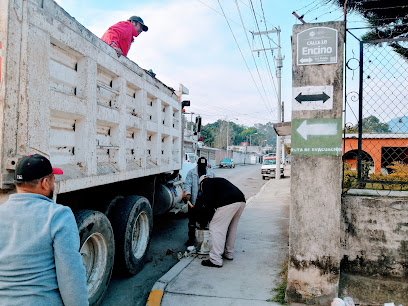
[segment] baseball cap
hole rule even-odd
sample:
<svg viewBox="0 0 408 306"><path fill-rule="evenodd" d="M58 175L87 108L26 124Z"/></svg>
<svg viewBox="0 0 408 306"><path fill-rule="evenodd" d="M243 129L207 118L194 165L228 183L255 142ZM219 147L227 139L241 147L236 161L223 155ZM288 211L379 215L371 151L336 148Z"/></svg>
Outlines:
<svg viewBox="0 0 408 306"><path fill-rule="evenodd" d="M201 165L206 167L207 165L207 161L205 157L200 157L198 160L198 165Z"/></svg>
<svg viewBox="0 0 408 306"><path fill-rule="evenodd" d="M46 176L50 174L62 175L63 171L59 168L53 168L50 162L47 158L43 156L38 154L33 155L25 156L18 161L16 166L15 173L15 181L19 182L30 181L38 179Z"/></svg>
<svg viewBox="0 0 408 306"><path fill-rule="evenodd" d="M127 20L130 21L135 21L141 24L143 32L144 31L148 31L148 28L144 23L142 19L143 18L141 18L137 16L132 16Z"/></svg>
<svg viewBox="0 0 408 306"><path fill-rule="evenodd" d="M201 184L201 182L205 179L209 178L210 177L206 175L202 175L199 179L199 184Z"/></svg>

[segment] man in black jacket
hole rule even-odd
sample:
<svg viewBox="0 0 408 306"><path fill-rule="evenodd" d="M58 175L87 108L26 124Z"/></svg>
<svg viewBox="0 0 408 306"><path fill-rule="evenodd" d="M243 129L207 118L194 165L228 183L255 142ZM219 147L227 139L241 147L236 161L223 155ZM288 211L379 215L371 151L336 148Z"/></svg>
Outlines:
<svg viewBox="0 0 408 306"><path fill-rule="evenodd" d="M229 260L233 260L235 239L238 222L245 206L245 198L243 193L233 184L224 178L212 178L202 175L199 180L200 190L196 205L201 216L207 215L211 220L209 226L210 236L211 238L209 260L202 260L202 265L212 267L222 267L223 262L223 258ZM206 213L204 211L213 212L213 215L211 219L211 214Z"/></svg>

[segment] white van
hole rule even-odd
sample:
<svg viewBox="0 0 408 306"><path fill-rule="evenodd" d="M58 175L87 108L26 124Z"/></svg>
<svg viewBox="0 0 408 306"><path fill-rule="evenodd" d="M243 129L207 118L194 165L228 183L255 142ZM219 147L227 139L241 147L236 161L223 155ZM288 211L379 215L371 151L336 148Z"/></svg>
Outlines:
<svg viewBox="0 0 408 306"><path fill-rule="evenodd" d="M269 178L275 177L276 167L276 157L274 156L267 156L269 157L264 157L264 158L261 169L262 179L264 179L267 177L271 177ZM284 167L282 163L280 166L280 175L283 179L284 175Z"/></svg>

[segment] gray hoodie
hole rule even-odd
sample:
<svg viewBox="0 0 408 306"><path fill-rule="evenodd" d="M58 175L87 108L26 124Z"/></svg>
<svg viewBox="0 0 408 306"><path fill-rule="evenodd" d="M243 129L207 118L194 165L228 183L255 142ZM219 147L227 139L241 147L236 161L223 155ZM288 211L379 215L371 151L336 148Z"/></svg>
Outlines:
<svg viewBox="0 0 408 306"><path fill-rule="evenodd" d="M77 226L72 212L70 208L55 203L46 197L38 194L23 193L10 195L9 200L0 206L0 305L88 305L88 294L86 286L85 270L79 251L79 238Z"/></svg>

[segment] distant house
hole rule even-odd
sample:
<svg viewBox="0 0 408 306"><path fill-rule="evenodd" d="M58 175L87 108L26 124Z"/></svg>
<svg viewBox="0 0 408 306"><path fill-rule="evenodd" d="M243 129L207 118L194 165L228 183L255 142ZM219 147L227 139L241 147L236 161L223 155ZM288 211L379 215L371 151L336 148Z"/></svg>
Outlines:
<svg viewBox="0 0 408 306"><path fill-rule="evenodd" d="M408 165L408 133L401 133L397 134L389 133L363 133L362 138L362 160L369 162L373 165L370 172L379 173L387 173L387 167L396 161L402 162ZM358 147L358 134L346 134L343 144L343 160L348 162L351 166L351 169L357 169Z"/></svg>

